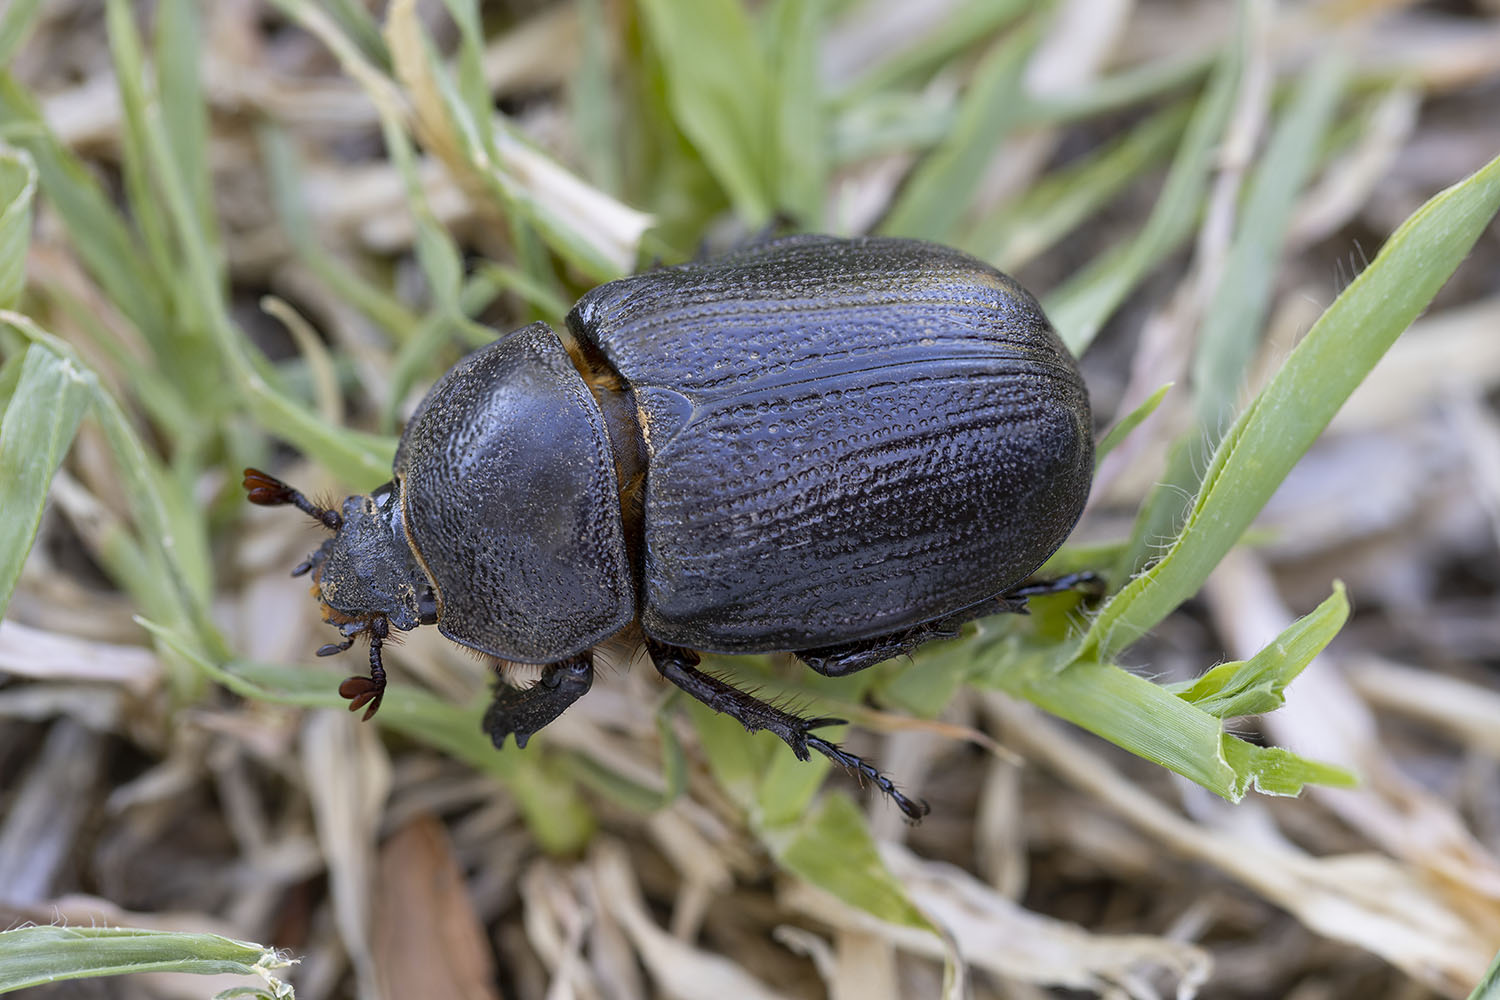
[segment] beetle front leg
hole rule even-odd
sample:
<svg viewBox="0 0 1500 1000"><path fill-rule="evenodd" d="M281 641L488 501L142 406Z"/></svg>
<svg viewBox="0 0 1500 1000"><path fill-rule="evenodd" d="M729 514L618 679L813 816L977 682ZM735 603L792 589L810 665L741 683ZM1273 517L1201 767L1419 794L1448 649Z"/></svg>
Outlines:
<svg viewBox="0 0 1500 1000"><path fill-rule="evenodd" d="M360 631L367 631L370 637L369 676L353 676L345 679L339 686L339 694L349 701L349 711L356 711L368 705L361 721L367 721L375 715L381 704L386 683L381 651L384 642L389 635L389 623L384 617L377 617L348 634L343 644L330 644L320 648L317 655L331 655L348 648L352 641L352 635Z"/></svg>
<svg viewBox="0 0 1500 1000"><path fill-rule="evenodd" d="M483 728L490 736L495 747L502 748L506 737L513 734L518 748L524 748L532 735L552 722L575 701L589 690L593 677L592 654L586 651L576 656L547 665L540 680L528 688L514 688L502 679L497 680L492 702L484 715Z"/></svg>
<svg viewBox="0 0 1500 1000"><path fill-rule="evenodd" d="M783 711L697 668L700 658L693 651L647 638L646 646L654 665L664 678L713 710L733 717L749 731L766 730L783 740L801 761L810 760L810 750L816 750L863 779L870 780L897 804L905 815L913 821L920 820L930 810L925 802L912 800L899 791L889 777L861 758L820 737L811 735L812 730L825 726L846 724L846 720L828 717L808 719Z"/></svg>

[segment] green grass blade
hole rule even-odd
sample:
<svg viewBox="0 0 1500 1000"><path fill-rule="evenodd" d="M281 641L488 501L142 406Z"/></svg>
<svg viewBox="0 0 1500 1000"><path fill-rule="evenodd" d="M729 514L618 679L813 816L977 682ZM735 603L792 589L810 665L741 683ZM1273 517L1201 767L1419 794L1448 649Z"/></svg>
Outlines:
<svg viewBox="0 0 1500 1000"><path fill-rule="evenodd" d="M716 712L695 700L679 696L676 700L686 705L716 784L747 812L753 811L762 779L770 767L778 748L785 749L785 745L770 733L762 732L747 734L739 723L727 715Z"/></svg>
<svg viewBox="0 0 1500 1000"><path fill-rule="evenodd" d="M391 5L385 31L398 78L407 89L426 133L423 138L456 174L472 176L474 189L488 193L511 226L511 237L517 254L538 281L551 272L536 236L581 272L600 282L618 277L633 265L640 237L649 222L648 218L587 184L530 145L503 117L493 115L479 66L477 27L463 33L458 80L449 72L410 1ZM376 77L373 67L348 63L357 57L346 39L322 36L375 97L388 145L405 125L406 110L390 97L389 81ZM275 0L311 26L317 23L309 14L305 0ZM463 0L447 0L464 22L477 17Z"/></svg>
<svg viewBox="0 0 1500 1000"><path fill-rule="evenodd" d="M1500 1000L1500 953L1497 953L1482 979L1468 996L1467 1000Z"/></svg>
<svg viewBox="0 0 1500 1000"><path fill-rule="evenodd" d="M796 825L762 832L762 838L787 870L847 903L890 923L927 930L932 927L908 898L904 890L885 865L863 813L849 796L840 792L828 795L819 810L806 813Z"/></svg>
<svg viewBox="0 0 1500 1000"><path fill-rule="evenodd" d="M385 289L367 280L327 250L313 232L303 200L296 153L286 133L272 125L265 125L257 133L259 150L267 171L278 218L299 258L344 301L385 331L398 343L407 341L413 336L421 318Z"/></svg>
<svg viewBox="0 0 1500 1000"><path fill-rule="evenodd" d="M132 6L121 0L108 0L106 7L108 38L123 115L120 136L122 173L130 214L151 269L153 283L170 291L169 297L181 308L181 286L174 279L178 276L167 206L159 188L169 181L151 170L148 132L152 119L160 114L156 103L155 76L148 69ZM151 341L158 357L171 365L179 355L170 339L177 324L165 324L159 328L141 330Z"/></svg>
<svg viewBox="0 0 1500 1000"><path fill-rule="evenodd" d="M884 59L835 98L840 109L857 106L879 91L914 83L950 62L956 56L972 46L987 39L1035 6L1030 0L969 0L928 34L920 38L910 47L891 57Z"/></svg>
<svg viewBox="0 0 1500 1000"><path fill-rule="evenodd" d="M1295 794L1305 783L1344 786L1354 783L1353 776L1337 767L1304 759L1284 749L1256 747L1224 732L1223 720L1148 680L1110 664L1090 659L1077 660L1060 671L1049 666L1044 655L998 666L980 685L995 687L1022 698L1141 757L1176 772L1232 802L1241 799L1253 786L1271 794ZM1259 658L1265 673L1292 673L1273 644Z"/></svg>
<svg viewBox="0 0 1500 1000"><path fill-rule="evenodd" d="M185 516L191 505L186 499L166 500L165 492L182 487L144 447L129 418L114 397L100 386L97 377L79 360L69 345L38 327L30 318L14 313L0 313L0 321L37 349L65 361L84 388L87 403L116 462L119 477L118 492L129 508L142 544L126 537L106 537L102 561L120 586L140 604L192 635L201 648L218 651L223 645L206 612L212 575L206 538L189 538L187 534L207 531L202 519Z"/></svg>
<svg viewBox="0 0 1500 1000"><path fill-rule="evenodd" d="M1349 606L1343 584L1336 582L1333 594L1311 612L1284 630L1275 641L1248 660L1222 663L1187 683L1165 686L1168 690L1216 717L1223 719L1269 712L1284 704L1284 688L1322 651L1347 621Z"/></svg>
<svg viewBox="0 0 1500 1000"><path fill-rule="evenodd" d="M128 226L96 179L71 152L61 147L45 126L40 111L30 96L9 77L0 73L0 136L30 152L37 168L42 192L63 220L74 252L117 307L144 333L165 327L166 304L157 282Z"/></svg>
<svg viewBox="0 0 1500 1000"><path fill-rule="evenodd" d="M766 11L762 18L767 37L764 47L770 58L768 89L774 116L774 157L770 165L770 182L776 198L776 208L800 221L807 228L821 231L828 174L829 137L818 63L823 37L826 0L779 0Z"/></svg>
<svg viewBox="0 0 1500 1000"><path fill-rule="evenodd" d="M254 350L229 318L217 249L201 226L159 114L142 109L140 126L144 157L164 203L163 210L180 253L181 275L174 275L178 299L197 320L257 417L272 431L331 468L348 481L363 484L376 484L387 478L394 443L386 439L328 426L301 402L286 394L270 364ZM120 59L138 48L128 6L112 1L109 8L112 37Z"/></svg>
<svg viewBox="0 0 1500 1000"><path fill-rule="evenodd" d="M1185 524L1162 559L1130 582L1098 613L1079 648L1082 657L1112 658L1195 592L1349 395L1396 338L1429 303L1500 208L1500 161L1499 157L1474 174L1430 199L1391 236L1369 267L1332 304L1253 403L1235 423L1216 450Z"/></svg>
<svg viewBox="0 0 1500 1000"><path fill-rule="evenodd" d="M11 309L19 302L26 278L26 259L30 241L33 208L37 183L37 170L30 156L24 152L0 147L0 309Z"/></svg>
<svg viewBox="0 0 1500 1000"><path fill-rule="evenodd" d="M1186 127L1191 109L1190 102L1179 102L1131 129L1125 136L1076 162L1046 174L1018 200L980 220L959 244L966 250L1006 271L1021 267L1085 223L1147 171L1166 158Z"/></svg>
<svg viewBox="0 0 1500 1000"><path fill-rule="evenodd" d="M174 932L131 928L30 926L0 932L0 993L45 985L56 981L149 972L169 972L208 975L230 974L260 977L269 996L281 998L293 997L291 985L272 976L270 972L293 964L269 947L210 934Z"/></svg>
<svg viewBox="0 0 1500 1000"><path fill-rule="evenodd" d="M341 30L348 37L365 59L383 70L390 70L391 57L379 25L364 0L321 0L321 5Z"/></svg>
<svg viewBox="0 0 1500 1000"><path fill-rule="evenodd" d="M1156 410L1174 383L1169 382L1161 386L1129 414L1120 420L1104 434L1095 447L1095 468L1097 469L1107 455L1142 422Z"/></svg>
<svg viewBox="0 0 1500 1000"><path fill-rule="evenodd" d="M482 61L484 44L479 12L475 0L443 0L459 31L459 44L456 61L458 93L474 129L478 146L492 149L494 140L492 130L491 112L493 100L484 77Z"/></svg>
<svg viewBox="0 0 1500 1000"><path fill-rule="evenodd" d="M1331 128L1347 69L1347 59L1336 49L1325 56L1309 70L1279 122L1252 177L1237 230L1211 303L1206 310L1193 367L1193 381L1199 426L1214 436L1236 410L1248 365L1254 354L1269 305L1284 239L1298 195L1304 187Z"/></svg>
<svg viewBox="0 0 1500 1000"><path fill-rule="evenodd" d="M10 0L0 14L0 68L8 67L10 61L26 40L34 26L43 0Z"/></svg>
<svg viewBox="0 0 1500 1000"><path fill-rule="evenodd" d="M170 147L179 165L179 171L188 188L188 195L198 214L199 226L208 235L211 246L218 247L217 219L211 191L212 181L208 158L208 113L198 67L203 35L198 3L193 0L164 0L156 10L155 68L159 82L161 112Z"/></svg>
<svg viewBox="0 0 1500 1000"><path fill-rule="evenodd" d="M771 101L771 82L765 58L757 46L753 23L738 0L696 0L692 4L667 0L641 0L643 20L664 71L672 114L724 189L742 220L751 227L765 223L775 210L766 154L774 136L765 112Z"/></svg>
<svg viewBox="0 0 1500 1000"><path fill-rule="evenodd" d="M1064 124L1135 107L1168 92L1185 86L1208 74L1221 59L1220 51L1211 50L1172 55L1097 79L1080 89L1034 100L1029 104L1024 117L1025 124Z"/></svg>
<svg viewBox="0 0 1500 1000"><path fill-rule="evenodd" d="M1081 354L1112 314L1147 275L1188 236L1201 208L1218 144L1228 124L1242 73L1245 42L1227 46L1208 88L1198 102L1167 179L1149 219L1133 241L1101 256L1045 299L1044 308L1073 354Z"/></svg>
<svg viewBox="0 0 1500 1000"><path fill-rule="evenodd" d="M574 132L580 152L579 160L588 179L603 191L618 197L621 192L625 174L620 137L623 116L617 102L615 81L619 78L619 59L611 38L604 0L579 0L581 28L581 59L569 82L569 116L575 124Z"/></svg>
<svg viewBox="0 0 1500 1000"><path fill-rule="evenodd" d="M841 111L832 122L830 136L830 156L835 167L850 166L893 153L913 153L936 147L953 129L957 111L953 104L932 94L899 92L873 95L856 105Z"/></svg>
<svg viewBox="0 0 1500 1000"><path fill-rule="evenodd" d="M0 613L6 607L37 530L52 477L70 447L88 403L95 377L42 345L32 344L19 362L20 367L0 421L0 510L5 511L6 529L0 533Z"/></svg>
<svg viewBox="0 0 1500 1000"><path fill-rule="evenodd" d="M1037 15L997 44L980 64L962 100L953 131L918 164L880 228L885 234L949 241L972 201L976 189L997 149L1017 121L1022 102L1022 76L1030 56L1040 38L1045 19Z"/></svg>

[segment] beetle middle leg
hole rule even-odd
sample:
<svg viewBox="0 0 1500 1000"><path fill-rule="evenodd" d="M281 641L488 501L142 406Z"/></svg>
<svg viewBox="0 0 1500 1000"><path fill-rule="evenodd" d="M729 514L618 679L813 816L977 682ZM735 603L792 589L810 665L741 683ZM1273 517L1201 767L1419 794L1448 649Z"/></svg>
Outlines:
<svg viewBox="0 0 1500 1000"><path fill-rule="evenodd" d="M575 701L589 690L593 677L592 653L586 651L573 657L547 665L539 681L527 688L514 688L502 678L497 680L492 701L483 718L483 728L490 736L495 747L502 748L506 737L513 734L518 748L524 748L532 735L552 722Z"/></svg>
<svg viewBox="0 0 1500 1000"><path fill-rule="evenodd" d="M690 650L647 638L646 647L654 665L663 677L715 711L727 714L739 721L748 731L767 730L783 740L801 761L809 760L811 750L816 750L843 767L872 782L894 801L906 816L919 821L930 810L925 802L911 799L898 790L891 779L863 759L810 732L824 726L847 724L846 720L826 717L808 719L783 711L724 681L697 669L699 656Z"/></svg>

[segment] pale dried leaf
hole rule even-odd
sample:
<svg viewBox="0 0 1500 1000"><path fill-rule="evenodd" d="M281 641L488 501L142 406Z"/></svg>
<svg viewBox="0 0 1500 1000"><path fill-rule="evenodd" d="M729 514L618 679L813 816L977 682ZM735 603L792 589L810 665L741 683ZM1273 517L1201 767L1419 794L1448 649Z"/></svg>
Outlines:
<svg viewBox="0 0 1500 1000"><path fill-rule="evenodd" d="M429 813L413 819L381 845L376 885L373 934L375 971L384 996L393 998L427 996L472 1000L488 1000L500 997L492 985L495 971L485 934L472 908L444 826Z"/></svg>

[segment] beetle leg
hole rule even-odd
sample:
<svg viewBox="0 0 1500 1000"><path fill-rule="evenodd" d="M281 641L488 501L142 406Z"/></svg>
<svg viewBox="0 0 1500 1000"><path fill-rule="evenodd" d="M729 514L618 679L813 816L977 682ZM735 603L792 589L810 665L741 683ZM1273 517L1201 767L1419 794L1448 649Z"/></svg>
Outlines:
<svg viewBox="0 0 1500 1000"><path fill-rule="evenodd" d="M368 705L361 721L367 721L379 710L386 685L386 676L383 666L381 650L383 642L390 632L386 618L378 617L371 620L367 627L370 637L370 671L368 676L352 676L342 681L338 689L341 696L349 700L351 712ZM324 655L320 649L319 654Z"/></svg>
<svg viewBox="0 0 1500 1000"><path fill-rule="evenodd" d="M1026 613L1024 597L1015 597L1012 591L938 619L926 622L895 632L851 643L797 651L795 655L815 671L830 677L845 676L908 653L926 642L957 637L963 624L978 617L1005 612Z"/></svg>
<svg viewBox="0 0 1500 1000"><path fill-rule="evenodd" d="M1004 612L1026 614L1028 598L1065 592L1071 590L1094 591L1102 584L1101 577L1091 572L1078 572L1051 580L1034 580L945 617L916 625L900 631L851 643L797 651L795 655L815 671L830 677L845 676L911 652L926 642L957 637L963 624L977 618Z"/></svg>
<svg viewBox="0 0 1500 1000"><path fill-rule="evenodd" d="M880 663L909 653L918 646L928 641L957 637L959 623L948 627L946 621L918 626L895 633L841 646L832 646L798 651L794 654L815 671L829 677L839 677L849 675Z"/></svg>
<svg viewBox="0 0 1500 1000"><path fill-rule="evenodd" d="M814 735L807 735L807 744L862 778L869 780L894 801L904 814L912 821L920 821L931 809L924 799L912 800L898 790L890 778L861 758L844 750L839 746Z"/></svg>
<svg viewBox="0 0 1500 1000"><path fill-rule="evenodd" d="M495 747L502 749L507 736L513 734L518 748L524 748L532 735L553 721L575 701L589 690L593 677L592 653L586 651L576 656L547 665L540 680L532 686L522 689L513 687L501 679L497 679L492 702L484 716L483 728L490 736Z"/></svg>
<svg viewBox="0 0 1500 1000"><path fill-rule="evenodd" d="M1030 597L1055 594L1073 590L1078 590L1090 595L1097 596L1102 592L1104 581L1102 577L1091 571L1083 571L1065 575L1051 580L1033 580L1011 589L1002 596L1006 598L1023 600Z"/></svg>
<svg viewBox="0 0 1500 1000"><path fill-rule="evenodd" d="M811 730L824 726L845 724L845 720L834 718L803 718L774 707L718 678L696 669L701 658L693 651L647 638L646 647L654 664L663 677L715 711L730 715L749 731L766 730L784 741L800 761L810 760L810 750L816 750L863 779L867 778L891 798L907 817L917 821L929 811L926 803L912 800L900 792L889 778L863 759L822 738L811 735Z"/></svg>

